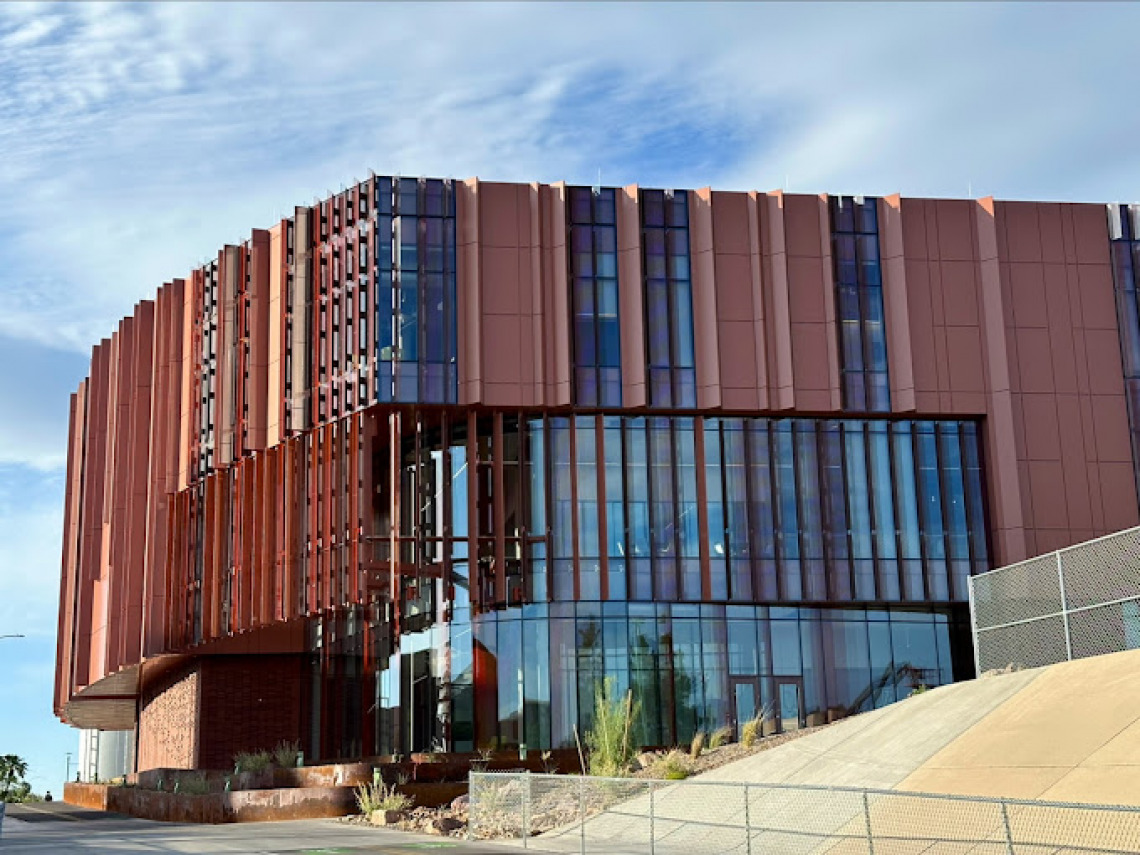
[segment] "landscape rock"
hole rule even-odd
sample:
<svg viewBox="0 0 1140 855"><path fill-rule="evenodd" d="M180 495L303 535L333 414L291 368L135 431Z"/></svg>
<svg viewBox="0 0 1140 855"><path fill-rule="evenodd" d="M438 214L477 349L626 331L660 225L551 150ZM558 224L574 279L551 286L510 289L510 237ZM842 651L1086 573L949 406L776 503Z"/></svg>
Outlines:
<svg viewBox="0 0 1140 855"><path fill-rule="evenodd" d="M402 818L401 812L393 810L377 810L372 812L370 819L371 824L377 826L386 826L398 824Z"/></svg>
<svg viewBox="0 0 1140 855"><path fill-rule="evenodd" d="M442 816L435 819L431 822L431 826L432 830L439 834L448 835L465 827L465 823L451 817L446 816Z"/></svg>

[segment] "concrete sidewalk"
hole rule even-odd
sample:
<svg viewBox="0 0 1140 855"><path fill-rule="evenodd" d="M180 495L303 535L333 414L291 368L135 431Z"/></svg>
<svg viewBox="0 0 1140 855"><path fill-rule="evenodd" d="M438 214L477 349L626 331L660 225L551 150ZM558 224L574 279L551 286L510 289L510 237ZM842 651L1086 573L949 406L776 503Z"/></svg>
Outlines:
<svg viewBox="0 0 1140 855"><path fill-rule="evenodd" d="M289 822L212 825L167 824L82 809L58 801L49 804L11 805L0 829L0 855L92 855L96 853L240 853L244 855L331 855L335 853L390 853L394 855L441 851L467 855L492 855L517 852L517 848L465 842L461 840L364 827L335 820L302 820Z"/></svg>

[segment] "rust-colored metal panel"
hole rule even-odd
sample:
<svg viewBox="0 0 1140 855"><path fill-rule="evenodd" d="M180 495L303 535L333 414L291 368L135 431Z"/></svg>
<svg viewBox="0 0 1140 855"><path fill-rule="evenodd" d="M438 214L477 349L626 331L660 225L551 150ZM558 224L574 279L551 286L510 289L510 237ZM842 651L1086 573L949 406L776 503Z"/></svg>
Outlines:
<svg viewBox="0 0 1140 855"><path fill-rule="evenodd" d="M58 717L62 714L63 708L73 695L72 665L75 653L74 627L76 594L79 568L79 540L83 467L83 441L86 417L86 388L88 380L84 380L70 397L68 447L65 491L59 610L57 629L57 654L54 681L53 710Z"/></svg>
<svg viewBox="0 0 1140 855"><path fill-rule="evenodd" d="M754 198L744 193L714 192L712 197L715 283L717 315L716 344L720 369L721 403L726 409L756 410L767 404L766 372L764 347L763 306L760 290L760 272L759 227Z"/></svg>
<svg viewBox="0 0 1140 855"><path fill-rule="evenodd" d="M182 331L181 337L180 382L179 428L177 445L178 463L178 490L184 489L188 486L191 476L190 448L195 435L192 425L191 405L194 393L194 320L197 314L195 303L198 286L196 272L192 272L190 278L185 280L182 295L183 299L180 315Z"/></svg>
<svg viewBox="0 0 1140 855"><path fill-rule="evenodd" d="M218 634L217 605L220 596L217 563L220 544L217 520L218 494L221 486L218 478L207 478L204 483L204 497L202 518L204 523L204 528L200 535L204 554L201 587L201 618L203 639L216 638Z"/></svg>
<svg viewBox="0 0 1140 855"><path fill-rule="evenodd" d="M712 189L707 187L689 194L689 207L693 329L696 366L697 400L699 408L718 408L722 405L721 386L721 372L717 339L717 297L716 293Z"/></svg>
<svg viewBox="0 0 1140 855"><path fill-rule="evenodd" d="M828 195L820 194L817 198L817 210L819 221L819 235L822 276L822 294L825 322L831 332L826 338L827 346L827 371L830 411L838 411L842 409L842 394L840 376L840 364L836 299L833 262L831 252L831 232Z"/></svg>
<svg viewBox="0 0 1140 855"><path fill-rule="evenodd" d="M104 514L106 533L101 573L105 600L104 631L101 655L102 676L115 672L120 664L122 635L127 604L126 587L129 574L129 535L131 526L136 522L131 515L131 413L135 374L136 320L130 316L120 322L117 338L113 340L116 356L114 370L111 435L112 455L108 462L107 475L108 497Z"/></svg>
<svg viewBox="0 0 1140 855"><path fill-rule="evenodd" d="M312 350L311 335L313 304L313 209L297 207L294 214L292 280L287 289L290 307L290 334L287 340L291 396L287 403L288 421L287 428L289 435L309 428L309 405Z"/></svg>
<svg viewBox="0 0 1140 855"><path fill-rule="evenodd" d="M907 280L901 196L897 194L879 199L877 207L879 225L883 300L892 412L912 412L916 409L913 358L911 344Z"/></svg>
<svg viewBox="0 0 1140 855"><path fill-rule="evenodd" d="M242 264L244 253L240 247L227 245L219 255L217 336L218 336L215 404L217 416L215 422L215 465L219 468L228 466L240 451L240 439L235 438L238 422L241 381L240 371L242 367L239 355L240 331L238 327L239 315L238 304L243 288Z"/></svg>
<svg viewBox="0 0 1140 855"><path fill-rule="evenodd" d="M365 236L364 244L367 248L368 265L361 275L367 278L368 297L365 301L365 323L364 330L367 334L362 344L362 350L364 354L363 367L367 372L365 393L367 404L377 400L379 387L378 382L379 354L377 350L378 342L378 293L379 285L375 265L382 251L389 251L390 234L381 235L378 225L372 225L372 205L369 203L367 218L370 224ZM374 175L367 183L367 199L372 200L377 198L379 191L378 180ZM378 217L374 222L379 223Z"/></svg>
<svg viewBox="0 0 1140 855"><path fill-rule="evenodd" d="M566 183L560 182L545 188L545 202L544 233L548 238L545 256L544 327L544 338L547 345L546 360L547 369L546 384L546 400L550 406L568 406L572 399L572 377L570 341L571 320L568 275L569 270L566 214L567 194Z"/></svg>
<svg viewBox="0 0 1140 855"><path fill-rule="evenodd" d="M790 306L784 214L784 193L775 191L761 198L760 217L764 262L762 280L765 312L769 399L770 408L777 411L791 409L795 404Z"/></svg>
<svg viewBox="0 0 1140 855"><path fill-rule="evenodd" d="M617 237L619 284L619 312L623 406L633 408L646 406L647 402L646 364L647 360L641 237L641 223L638 185L630 185L617 192Z"/></svg>
<svg viewBox="0 0 1140 855"><path fill-rule="evenodd" d="M184 297L184 280L175 280L165 286L157 306L154 356L155 376L151 399L151 476L148 500L147 562L144 591L143 655L153 655L163 651L167 590L166 577L170 570L167 563L168 516L170 512L170 495L179 488L179 443L182 397L182 349Z"/></svg>
<svg viewBox="0 0 1140 855"><path fill-rule="evenodd" d="M266 448L267 440L268 384L269 362L269 339L272 309L268 284L271 259L269 232L262 230L253 230L246 260L248 319L248 373L247 386L243 398L248 410L244 450L258 451Z"/></svg>
<svg viewBox="0 0 1140 855"><path fill-rule="evenodd" d="M96 587L100 574L103 534L103 508L106 491L106 467L108 432L107 425L111 378L111 339L104 339L93 351L89 389L88 416L85 427L85 452L80 536L81 540L80 565L77 581L77 616L74 688L78 690L93 682L91 665L93 637L96 620Z"/></svg>
<svg viewBox="0 0 1140 855"><path fill-rule="evenodd" d="M360 538L364 533L363 511L362 510L365 486L363 449L364 445L364 415L356 414L351 417L349 433L349 532L350 544L349 567L349 601L353 603L363 602L363 588L360 577Z"/></svg>
<svg viewBox="0 0 1140 855"><path fill-rule="evenodd" d="M528 212L526 237L528 244L521 266L528 274L530 313L530 386L525 404L539 406L546 402L546 338L543 320L545 309L544 301L545 293L543 275L543 264L544 254L542 240L543 221L545 214L542 202L542 188L537 182L519 190L525 196L520 204L525 206Z"/></svg>
<svg viewBox="0 0 1140 855"><path fill-rule="evenodd" d="M766 203L766 197L750 191L747 206L749 225L749 264L755 361L757 391L756 408L762 410L769 409L768 370L768 353L767 342L769 334L766 328L766 316L764 296L763 267L762 208Z"/></svg>
<svg viewBox="0 0 1140 855"><path fill-rule="evenodd" d="M266 375L265 382L265 432L264 447L268 448L278 444L283 435L284 409L283 405L284 385L286 318L283 290L287 273L287 247L286 232L289 226L283 220L268 231L268 246L261 252L265 259L265 309L264 322Z"/></svg>
<svg viewBox="0 0 1140 855"><path fill-rule="evenodd" d="M119 633L119 667L133 665L141 660L147 544L149 483L151 447L151 409L156 303L144 300L136 309L131 391L128 460L129 482L127 496L127 533L124 566L124 620Z"/></svg>
<svg viewBox="0 0 1140 855"><path fill-rule="evenodd" d="M1002 565L1022 560L1027 554L1017 462L1017 446L1015 440L1004 317L993 200L989 198L977 201L974 212L983 313L982 346L987 369L989 403L986 423L986 475L991 494L992 528L996 550L995 564Z"/></svg>
<svg viewBox="0 0 1140 855"><path fill-rule="evenodd" d="M156 589L156 577L162 571L158 556L165 552L165 520L159 523L165 509L164 478L166 443L165 426L170 417L168 392L169 380L168 370L170 331L169 326L170 284L159 287L155 303L153 346L149 369L151 381L149 404L151 417L147 428L150 451L146 474L147 494L145 504L145 554L143 568L141 601L142 615L138 628L140 656L152 655L162 651L161 641L155 645L155 635L161 625L161 609L165 599L164 592Z"/></svg>
<svg viewBox="0 0 1140 855"><path fill-rule="evenodd" d="M456 264L457 286L457 337L459 402L463 404L479 403L482 399L481 319L480 268L481 263L480 220L480 188L478 178L454 183L457 220L457 253Z"/></svg>

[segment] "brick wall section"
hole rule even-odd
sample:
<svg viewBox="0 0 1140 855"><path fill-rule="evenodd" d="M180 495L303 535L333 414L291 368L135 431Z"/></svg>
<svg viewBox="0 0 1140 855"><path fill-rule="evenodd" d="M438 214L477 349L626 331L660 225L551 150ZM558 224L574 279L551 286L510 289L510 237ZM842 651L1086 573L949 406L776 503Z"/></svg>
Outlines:
<svg viewBox="0 0 1140 855"><path fill-rule="evenodd" d="M232 767L234 755L239 752L273 748L281 740L300 740L302 735L303 657L295 655L227 655L206 657L201 660L202 682L198 767L202 768L223 769Z"/></svg>
<svg viewBox="0 0 1140 855"><path fill-rule="evenodd" d="M167 676L145 690L140 701L138 757L137 769L142 770L154 768L194 768L197 764L199 729L193 725L199 719L201 676L196 664Z"/></svg>

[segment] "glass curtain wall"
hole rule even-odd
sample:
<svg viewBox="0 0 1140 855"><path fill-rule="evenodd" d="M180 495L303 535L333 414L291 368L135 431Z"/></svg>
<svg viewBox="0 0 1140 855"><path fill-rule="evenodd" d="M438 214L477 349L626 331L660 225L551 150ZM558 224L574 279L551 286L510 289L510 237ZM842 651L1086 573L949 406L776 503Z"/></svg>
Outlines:
<svg viewBox="0 0 1140 855"><path fill-rule="evenodd" d="M890 403L877 216L876 198L834 196L829 198L837 313L839 328L843 404L846 410L868 412L890 412Z"/></svg>
<svg viewBox="0 0 1140 855"><path fill-rule="evenodd" d="M455 403L457 399L457 352L455 198L451 182L442 180L380 177L375 181L374 219L376 235L373 272L376 296L377 402Z"/></svg>
<svg viewBox="0 0 1140 855"><path fill-rule="evenodd" d="M696 398L688 212L688 195L686 191L640 190L642 266L644 280L646 345L650 406L666 408L691 408L696 406Z"/></svg>
<svg viewBox="0 0 1140 855"><path fill-rule="evenodd" d="M319 619L314 638L320 756L355 748L367 754L516 745L561 747L589 725L595 689L602 677L614 677L619 691L634 688L642 705L639 742L660 746L768 711L771 729L807 726L894 701L921 685L936 685L970 672L965 577L989 566L977 424L969 421L892 421L485 413L457 415L404 408L368 429L371 496L365 527L366 599L349 620L334 609ZM358 696L363 709L349 715L328 706L329 691ZM398 606L387 602L388 578L398 584Z"/></svg>
<svg viewBox="0 0 1140 855"><path fill-rule="evenodd" d="M531 533L540 532L549 514L551 534L544 545L553 555L552 599L600 599L605 570L607 599L752 602L774 600L820 602L966 601L968 575L988 569L978 425L968 421L886 421L745 418L603 417L602 430L593 417L528 419L528 448L548 451L549 489L544 466L529 462ZM607 462L599 480L597 460ZM530 572L545 575L545 563Z"/></svg>
<svg viewBox="0 0 1140 855"><path fill-rule="evenodd" d="M574 378L575 402L580 406L621 406L621 377L620 330L618 311L618 284L616 206L615 189L609 188L570 187L568 193L568 216L571 250L569 254L574 344Z"/></svg>

